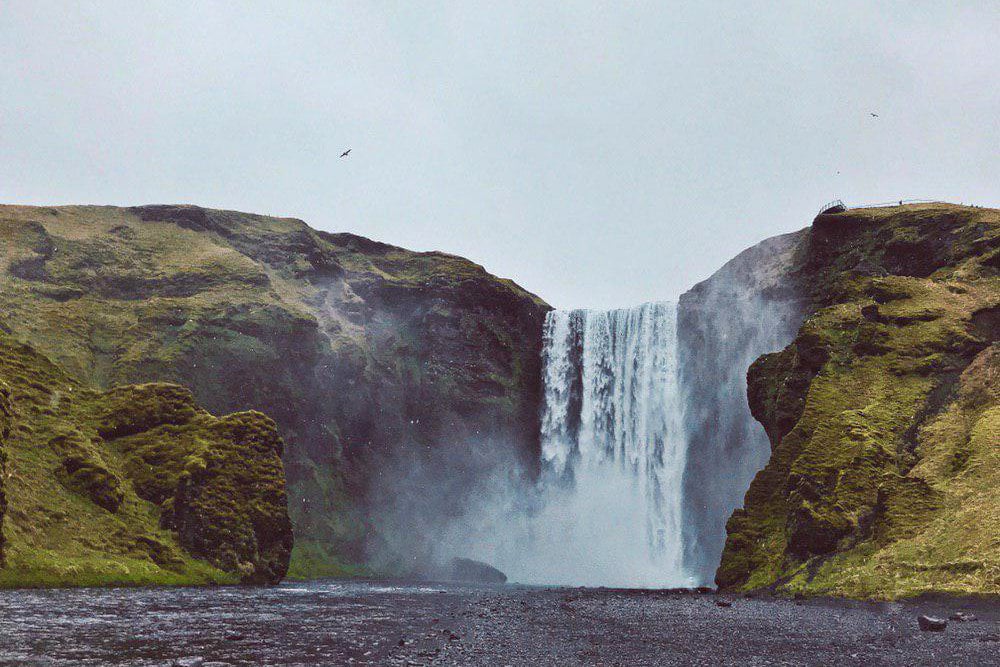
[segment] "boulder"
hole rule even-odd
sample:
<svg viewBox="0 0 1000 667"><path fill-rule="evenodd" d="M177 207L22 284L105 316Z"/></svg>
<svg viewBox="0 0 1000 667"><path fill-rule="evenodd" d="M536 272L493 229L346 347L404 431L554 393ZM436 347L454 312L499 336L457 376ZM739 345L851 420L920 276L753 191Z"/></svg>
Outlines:
<svg viewBox="0 0 1000 667"><path fill-rule="evenodd" d="M471 559L455 557L450 564L450 580L486 584L501 584L507 582L507 576L502 572L489 564Z"/></svg>
<svg viewBox="0 0 1000 667"><path fill-rule="evenodd" d="M919 615L918 618L918 624L921 631L943 631L947 626L948 620L924 615Z"/></svg>

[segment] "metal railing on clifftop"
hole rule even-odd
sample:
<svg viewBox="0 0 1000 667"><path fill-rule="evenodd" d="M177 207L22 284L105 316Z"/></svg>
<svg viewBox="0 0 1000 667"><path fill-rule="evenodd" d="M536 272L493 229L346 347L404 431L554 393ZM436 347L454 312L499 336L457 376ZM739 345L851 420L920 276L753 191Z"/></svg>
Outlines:
<svg viewBox="0 0 1000 667"><path fill-rule="evenodd" d="M851 206L845 205L842 200L836 199L826 204L819 210L818 214L831 213L838 213L853 209L892 207L901 206L907 204L930 203L947 203L940 200L924 199L904 199L887 202L867 203L856 204Z"/></svg>

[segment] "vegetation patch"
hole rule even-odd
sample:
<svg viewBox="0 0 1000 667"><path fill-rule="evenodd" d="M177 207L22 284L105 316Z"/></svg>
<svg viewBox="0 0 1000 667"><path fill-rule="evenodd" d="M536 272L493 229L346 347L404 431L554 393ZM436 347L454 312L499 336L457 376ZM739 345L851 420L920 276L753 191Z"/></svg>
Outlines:
<svg viewBox="0 0 1000 667"><path fill-rule="evenodd" d="M286 507L281 441L273 422L259 413L239 413L218 419L196 406L188 389L168 384L123 385L102 393L89 388L30 347L0 333L0 542L4 557L0 564L0 586L201 584L206 583L275 583L286 573L291 549L291 529Z"/></svg>

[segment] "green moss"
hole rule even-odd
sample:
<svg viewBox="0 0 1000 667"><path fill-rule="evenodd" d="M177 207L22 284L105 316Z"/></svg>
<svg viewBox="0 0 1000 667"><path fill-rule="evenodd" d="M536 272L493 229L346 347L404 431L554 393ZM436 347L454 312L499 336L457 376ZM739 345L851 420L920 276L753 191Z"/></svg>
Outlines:
<svg viewBox="0 0 1000 667"><path fill-rule="evenodd" d="M288 564L291 536L286 507L280 441L274 423L259 413L241 413L218 419L197 407L186 388L163 384L117 387L105 393L91 391L32 349L0 333L0 446L6 460L0 471L6 505L1 515L5 557L0 569L0 586L95 585L101 584L130 585L198 583L269 582L279 580ZM196 545L190 533L208 536L212 548Z"/></svg>
<svg viewBox="0 0 1000 667"><path fill-rule="evenodd" d="M106 393L101 405L105 408L99 416L98 434L104 439L112 439L146 431L165 424L186 424L198 413L191 391L183 387L164 384L146 384L116 387Z"/></svg>
<svg viewBox="0 0 1000 667"><path fill-rule="evenodd" d="M90 452L66 455L55 473L58 480L68 489L85 496L97 505L110 512L116 512L124 499L124 493L120 478L109 470L101 459Z"/></svg>
<svg viewBox="0 0 1000 667"><path fill-rule="evenodd" d="M338 554L336 545L325 544L300 540L297 539L292 551L291 563L286 578L300 580L322 578L348 578L372 576L376 574L363 564L349 562L345 560Z"/></svg>
<svg viewBox="0 0 1000 667"><path fill-rule="evenodd" d="M221 571L202 561L188 559L176 570L164 568L147 558L118 555L103 557L99 554L71 555L59 550L25 549L13 548L7 567L0 569L0 588L90 587L97 586L155 586L235 584L240 581L237 575Z"/></svg>

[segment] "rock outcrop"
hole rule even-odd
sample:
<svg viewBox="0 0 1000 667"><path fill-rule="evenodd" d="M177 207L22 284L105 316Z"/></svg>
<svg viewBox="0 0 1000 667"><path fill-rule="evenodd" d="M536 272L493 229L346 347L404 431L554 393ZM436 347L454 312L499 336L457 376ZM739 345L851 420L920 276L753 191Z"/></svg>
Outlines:
<svg viewBox="0 0 1000 667"><path fill-rule="evenodd" d="M6 459L2 474L5 502L0 504L6 558L0 565L0 586L205 583L212 582L277 583L288 570L292 541L281 455L282 443L273 421L258 413L236 413L218 419L199 407L187 389L171 384L120 385L104 392L91 389L29 346L0 333L0 443Z"/></svg>
<svg viewBox="0 0 1000 667"><path fill-rule="evenodd" d="M771 238L741 253L708 278L681 296L678 306L678 340L681 383L685 390L685 428L690 440L684 475L684 522L685 568L696 578L695 585L712 583L725 540L725 523L734 509L741 506L745 489L770 456L770 448L766 434L747 408L745 371L760 354L779 350L792 340L805 312L806 292L791 273L806 234L802 231Z"/></svg>
<svg viewBox="0 0 1000 667"><path fill-rule="evenodd" d="M456 557L451 560L449 580L485 584L502 584L507 582L507 576L495 567L483 562L471 559Z"/></svg>
<svg viewBox="0 0 1000 667"><path fill-rule="evenodd" d="M809 290L808 316L790 346L756 360L748 372L748 398L753 415L765 426L772 450L769 462L751 483L743 509L735 511L727 526L728 535L716 582L723 588L773 587L790 592L859 596L894 597L928 591L1000 593L1000 355L1000 211L940 204L854 210L816 217L790 273Z"/></svg>
<svg viewBox="0 0 1000 667"><path fill-rule="evenodd" d="M6 444L10 434L11 419L13 414L9 387L4 383L0 381L0 567L5 566L4 548L5 544L4 531L4 518L7 508L5 488L8 476L6 464Z"/></svg>
<svg viewBox="0 0 1000 667"><path fill-rule="evenodd" d="M434 525L411 523L411 509L430 522L450 520L441 504L460 509L476 478L496 467L529 469L536 462L541 332L546 304L509 281L496 278L474 263L443 253L415 253L353 235L318 232L298 220L180 206L38 208L0 206L0 325L97 387L166 380L190 387L197 401L215 414L257 409L274 419L286 444L284 458L297 545L296 574L342 573L341 564L366 560L372 549L401 551L406 559L432 536ZM404 491L410 479L398 471L437 468L452 484L421 484L418 494Z"/></svg>

